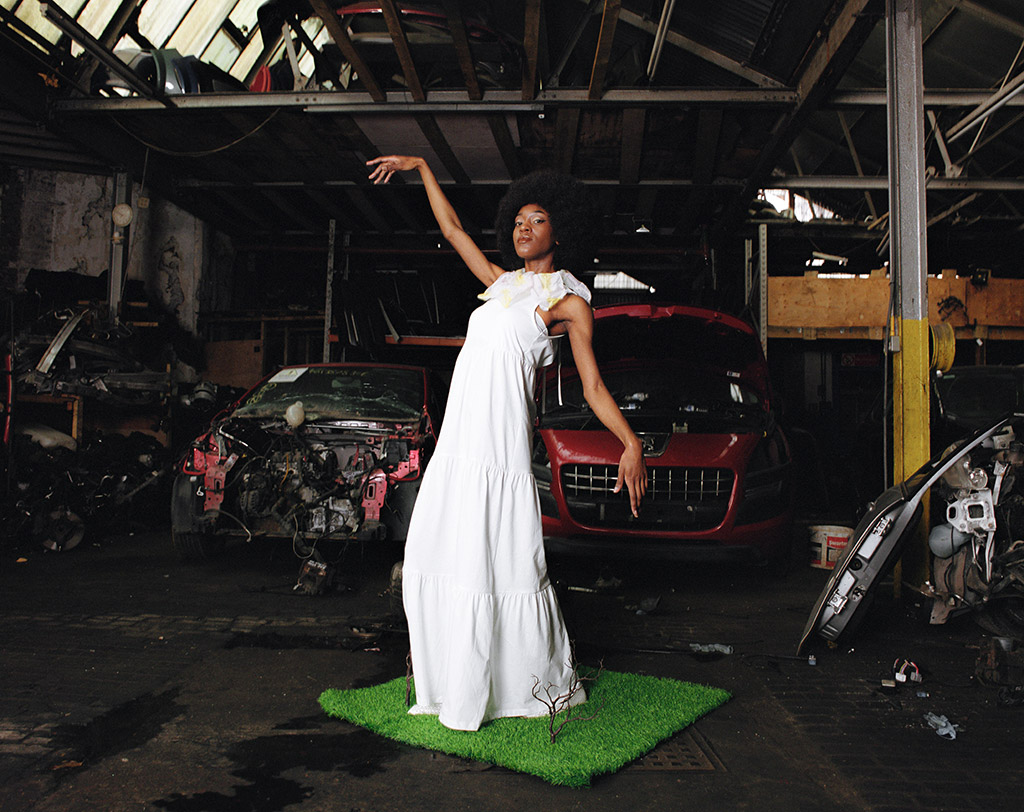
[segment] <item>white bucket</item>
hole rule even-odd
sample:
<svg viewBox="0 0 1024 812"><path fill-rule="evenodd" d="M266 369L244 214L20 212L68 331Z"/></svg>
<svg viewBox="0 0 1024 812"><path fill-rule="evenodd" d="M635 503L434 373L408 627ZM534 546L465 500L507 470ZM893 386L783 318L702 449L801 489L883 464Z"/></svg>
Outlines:
<svg viewBox="0 0 1024 812"><path fill-rule="evenodd" d="M813 525L809 527L811 566L826 569L833 569L837 561L847 546L853 531L851 527L832 525Z"/></svg>

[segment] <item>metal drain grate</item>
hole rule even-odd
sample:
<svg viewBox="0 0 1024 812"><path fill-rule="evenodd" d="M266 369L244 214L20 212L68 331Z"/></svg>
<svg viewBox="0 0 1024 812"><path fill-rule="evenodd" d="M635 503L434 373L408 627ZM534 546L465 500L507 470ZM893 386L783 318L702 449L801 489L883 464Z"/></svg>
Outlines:
<svg viewBox="0 0 1024 812"><path fill-rule="evenodd" d="M696 731L686 730L660 744L651 751L630 765L627 769L641 771L709 771L724 770L724 764L714 755L706 741Z"/></svg>

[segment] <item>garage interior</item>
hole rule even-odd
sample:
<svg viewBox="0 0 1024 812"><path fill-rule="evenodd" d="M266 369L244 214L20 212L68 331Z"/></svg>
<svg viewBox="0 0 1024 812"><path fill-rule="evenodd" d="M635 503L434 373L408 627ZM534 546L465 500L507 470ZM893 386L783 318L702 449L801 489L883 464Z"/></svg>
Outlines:
<svg viewBox="0 0 1024 812"><path fill-rule="evenodd" d="M378 188L367 180L366 160L393 152L426 157L470 233L495 257L492 215L509 181L541 167L568 171L588 185L599 221L595 263L576 274L593 289L595 306L637 302L697 305L737 316L755 326L770 367L781 420L797 458L797 521L854 525L868 502L930 458L930 380L953 366L1022 364L1024 311L1024 11L1015 0L552 0L341 4L327 0L61 0L0 0L0 269L4 302L0 331L9 345L4 423L30 417L80 438L94 430L129 437L170 466L220 407L283 364L373 360L451 368L479 290L437 231L420 182L411 174ZM109 367L86 383L72 369L20 367L15 345L59 352L62 339L87 342ZM189 92L167 70L173 57L189 57L198 86ZM915 585L928 578L924 545L904 563ZM156 53L149 76L128 66L133 51ZM12 479L5 446L6 501L11 501Z"/></svg>

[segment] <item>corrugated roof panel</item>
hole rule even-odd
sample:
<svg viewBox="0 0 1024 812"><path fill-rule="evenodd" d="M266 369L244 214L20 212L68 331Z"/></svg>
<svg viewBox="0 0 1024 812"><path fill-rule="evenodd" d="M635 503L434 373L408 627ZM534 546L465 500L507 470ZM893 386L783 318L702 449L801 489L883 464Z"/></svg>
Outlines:
<svg viewBox="0 0 1024 812"><path fill-rule="evenodd" d="M183 55L200 55L207 47L235 4L237 0L198 0L184 17L168 41L168 47L177 49Z"/></svg>
<svg viewBox="0 0 1024 812"><path fill-rule="evenodd" d="M37 0L25 0L14 9L16 17L26 23L47 40L55 44L61 35L61 31L43 16L40 4ZM70 15L76 14L82 7L86 0L66 0L61 7ZM80 48L75 53L80 52Z"/></svg>
<svg viewBox="0 0 1024 812"><path fill-rule="evenodd" d="M248 44L243 50L241 54L229 72L238 79L244 81L261 54L263 49L262 36L258 35L251 37Z"/></svg>
<svg viewBox="0 0 1024 812"><path fill-rule="evenodd" d="M679 4L675 10L673 27L686 32L689 36L731 58L740 61L748 59L760 37L761 31L775 0L711 0L703 2Z"/></svg>
<svg viewBox="0 0 1024 812"><path fill-rule="evenodd" d="M229 72L242 53L235 41L220 28L215 34L213 40L201 55L202 60L211 63L224 70Z"/></svg>
<svg viewBox="0 0 1024 812"><path fill-rule="evenodd" d="M192 4L191 0L170 0L170 2L156 3L145 3L142 7L138 23L140 32L158 47L165 47L169 39L178 27L183 15Z"/></svg>
<svg viewBox="0 0 1024 812"><path fill-rule="evenodd" d="M265 0L239 0L231 11L228 16L232 23L244 33L248 35L257 30L257 9L267 1Z"/></svg>
<svg viewBox="0 0 1024 812"><path fill-rule="evenodd" d="M97 39L101 37L107 25L116 12L119 4L118 0L88 0L80 12L76 16L76 21ZM69 13L74 13L62 3L60 7Z"/></svg>

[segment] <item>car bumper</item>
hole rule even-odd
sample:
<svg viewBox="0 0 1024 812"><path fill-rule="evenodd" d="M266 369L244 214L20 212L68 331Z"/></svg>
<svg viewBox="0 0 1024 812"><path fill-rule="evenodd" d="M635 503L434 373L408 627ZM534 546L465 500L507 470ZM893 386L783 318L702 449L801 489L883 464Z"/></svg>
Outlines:
<svg viewBox="0 0 1024 812"><path fill-rule="evenodd" d="M766 521L734 528L727 539L654 537L637 534L584 533L560 536L544 535L545 551L554 556L578 556L707 562L760 563L789 554L793 518L789 514Z"/></svg>

